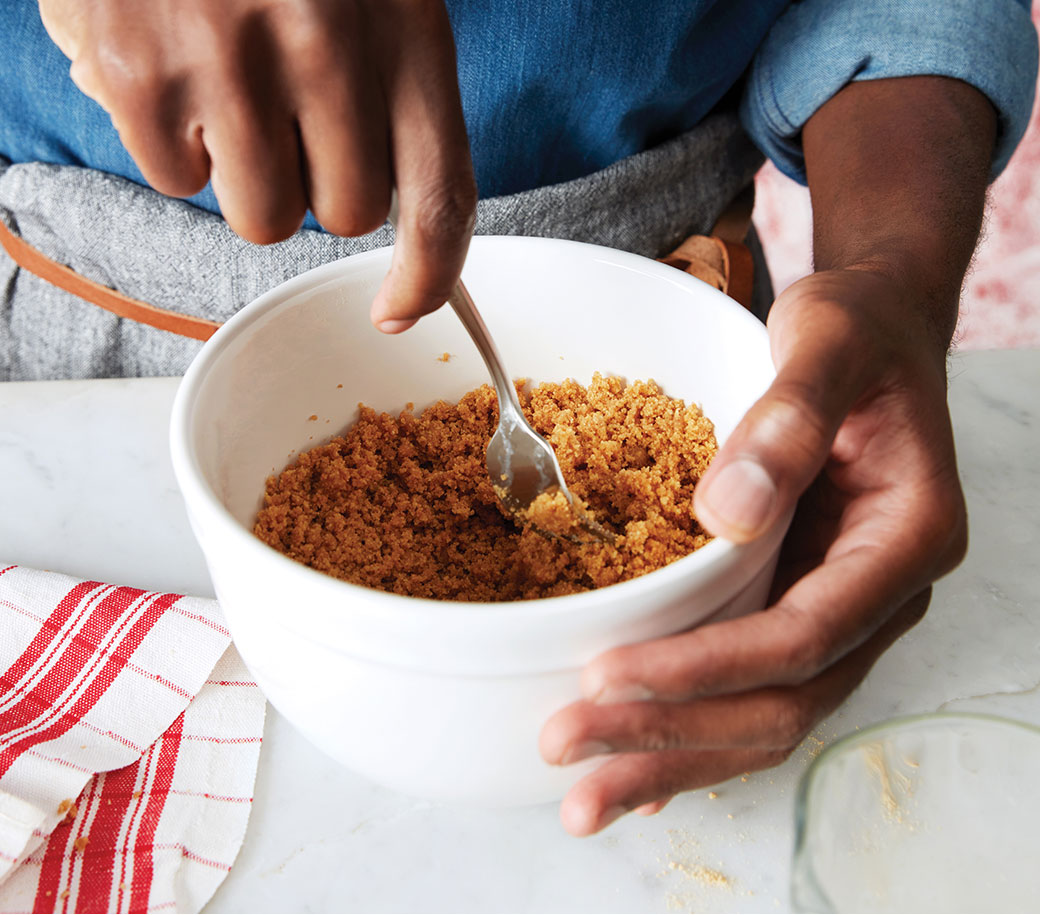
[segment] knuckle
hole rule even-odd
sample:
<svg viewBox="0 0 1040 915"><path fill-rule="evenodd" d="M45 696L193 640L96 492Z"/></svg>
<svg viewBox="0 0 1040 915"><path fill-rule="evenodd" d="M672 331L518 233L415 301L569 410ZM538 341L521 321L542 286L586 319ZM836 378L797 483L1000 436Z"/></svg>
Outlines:
<svg viewBox="0 0 1040 915"><path fill-rule="evenodd" d="M807 618L807 613L795 605L782 603L777 609L783 611L794 623L788 630L786 643L777 647L779 668L784 673L786 682L793 683L802 683L818 674L830 661L832 653L832 642L829 634L817 618Z"/></svg>
<svg viewBox="0 0 1040 915"><path fill-rule="evenodd" d="M429 246L436 248L454 249L462 245L472 232L474 226L477 197L476 187L472 180L452 180L439 183L424 193L415 209L415 230L420 239Z"/></svg>
<svg viewBox="0 0 1040 915"><path fill-rule="evenodd" d="M908 556L913 558L921 568L927 570L932 580L952 571L965 557L968 546L968 522L964 496L955 475L944 473L938 478L927 482L912 495L912 520L908 530Z"/></svg>
<svg viewBox="0 0 1040 915"><path fill-rule="evenodd" d="M955 483L942 486L932 499L932 509L929 513L931 539L935 544L935 549L939 560L940 574L945 574L953 569L962 561L967 552L968 540L967 514L963 496L959 486Z"/></svg>
<svg viewBox="0 0 1040 915"><path fill-rule="evenodd" d="M771 720L770 731L776 736L776 741L780 748L792 748L798 745L814 726L816 722L815 710L809 701L793 693L780 694L771 712Z"/></svg>
<svg viewBox="0 0 1040 915"><path fill-rule="evenodd" d="M786 450L794 448L805 456L817 459L828 451L835 433L831 422L819 405L819 392L804 383L789 379L777 379L770 392L767 433L774 444L780 445Z"/></svg>
<svg viewBox="0 0 1040 915"><path fill-rule="evenodd" d="M91 83L103 91L108 98L124 107L139 108L153 103L164 95L171 81L159 62L159 56L150 49L131 44L116 45L106 42L99 45L91 56L83 60L83 69L88 73Z"/></svg>
<svg viewBox="0 0 1040 915"><path fill-rule="evenodd" d="M681 749L687 745L686 736L684 731L678 722L671 720L666 717L645 728L639 742L643 750L651 752L656 752Z"/></svg>
<svg viewBox="0 0 1040 915"><path fill-rule="evenodd" d="M355 237L367 234L377 230L385 223L389 201L381 202L373 195L369 194L339 201L312 200L311 209L318 222L328 231L333 234L346 237Z"/></svg>
<svg viewBox="0 0 1040 915"><path fill-rule="evenodd" d="M297 73L311 77L327 85L330 74L341 71L345 60L345 38L357 33L359 28L353 3L343 3L335 5L335 17L331 16L325 6L311 3L295 3L285 10L283 27L278 30L278 42L287 59L294 61L293 66Z"/></svg>

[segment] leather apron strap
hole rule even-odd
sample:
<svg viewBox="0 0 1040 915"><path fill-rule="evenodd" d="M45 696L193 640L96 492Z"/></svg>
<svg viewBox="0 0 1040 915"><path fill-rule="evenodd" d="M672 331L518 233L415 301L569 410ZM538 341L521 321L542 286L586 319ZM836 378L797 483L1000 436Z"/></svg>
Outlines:
<svg viewBox="0 0 1040 915"><path fill-rule="evenodd" d="M751 303L754 267L751 252L744 242L751 223L754 189L752 184L723 212L709 236L692 235L661 261L689 273L729 295L747 308ZM0 244L17 265L50 283L114 314L166 331L199 340L208 340L221 325L217 322L160 308L132 298L92 280L48 257L13 232L0 219Z"/></svg>
<svg viewBox="0 0 1040 915"><path fill-rule="evenodd" d="M217 322L156 307L132 298L87 278L68 267L53 260L15 234L0 219L0 244L17 265L46 281L68 292L115 314L156 328L199 340L208 340L221 325Z"/></svg>

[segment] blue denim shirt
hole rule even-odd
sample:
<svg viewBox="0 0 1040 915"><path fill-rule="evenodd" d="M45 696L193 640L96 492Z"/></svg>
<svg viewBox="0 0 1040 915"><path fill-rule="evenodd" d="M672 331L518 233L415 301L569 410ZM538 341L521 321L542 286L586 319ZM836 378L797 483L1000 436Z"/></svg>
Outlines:
<svg viewBox="0 0 1040 915"><path fill-rule="evenodd" d="M1037 36L1030 17L1031 0L795 0L775 24L755 56L741 106L742 121L761 149L788 175L805 183L804 163L799 140L802 127L816 110L850 81L918 75L939 75L961 79L985 93L998 111L998 138L993 161L992 178L1003 169L1028 126L1036 84L1038 60Z"/></svg>
<svg viewBox="0 0 1040 915"><path fill-rule="evenodd" d="M480 194L487 198L583 176L692 128L747 74L741 107L744 124L759 146L790 176L805 180L798 135L811 114L850 80L937 73L966 80L988 95L999 113L1000 129L993 174L1003 167L1027 126L1036 79L1037 43L1026 0L639 0L446 0L458 51L459 81ZM11 160L86 165L145 183L103 110L80 93L68 77L68 63L42 29L35 0L0 1L0 154ZM191 200L208 209L218 210L208 187Z"/></svg>

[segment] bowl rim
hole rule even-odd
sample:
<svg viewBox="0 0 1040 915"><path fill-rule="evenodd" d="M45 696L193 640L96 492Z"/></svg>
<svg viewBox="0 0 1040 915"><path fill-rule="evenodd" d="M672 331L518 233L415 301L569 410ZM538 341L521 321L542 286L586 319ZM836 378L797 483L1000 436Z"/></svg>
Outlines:
<svg viewBox="0 0 1040 915"><path fill-rule="evenodd" d="M650 573L598 589L555 597L491 602L440 600L400 595L340 580L292 559L260 540L230 513L206 479L190 444L192 419L202 386L213 366L243 333L298 297L355 270L362 270L370 262L391 256L393 245L362 252L322 264L281 282L245 305L222 325L196 355L177 388L170 420L170 449L175 475L190 514L203 511L219 535L287 575L300 576L300 584L341 593L345 601L355 596L380 603L379 614L458 616L462 622L493 618L499 623L513 615L525 619L578 614L603 604L603 593L609 591L612 599L629 602L650 591L657 591L692 574L711 579L736 566L753 563L748 579L764 565L789 522L792 512L753 542L740 544L717 537L692 553ZM500 245L552 249L571 246L577 254L657 277L678 286L694 289L765 335L765 325L735 300L693 276L643 256L584 242L528 236L480 235L472 238L471 250Z"/></svg>

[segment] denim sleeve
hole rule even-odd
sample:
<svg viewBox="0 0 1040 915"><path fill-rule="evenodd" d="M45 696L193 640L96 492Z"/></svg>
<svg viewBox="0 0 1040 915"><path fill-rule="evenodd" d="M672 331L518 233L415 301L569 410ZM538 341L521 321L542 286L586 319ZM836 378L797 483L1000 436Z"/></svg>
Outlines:
<svg viewBox="0 0 1040 915"><path fill-rule="evenodd" d="M983 92L997 109L999 121L991 178L1001 172L1028 126L1036 84L1038 59L1037 35L1030 18L1030 0L795 0L774 24L752 63L741 107L742 122L754 140L785 174L804 184L806 179L800 131L812 114L850 81L918 75L939 75L961 79Z"/></svg>

